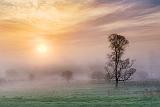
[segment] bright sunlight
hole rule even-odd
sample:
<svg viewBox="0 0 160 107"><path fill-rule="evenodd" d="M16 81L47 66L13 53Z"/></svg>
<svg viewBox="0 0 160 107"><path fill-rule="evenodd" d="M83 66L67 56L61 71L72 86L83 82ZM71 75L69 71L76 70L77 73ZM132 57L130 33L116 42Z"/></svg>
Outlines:
<svg viewBox="0 0 160 107"><path fill-rule="evenodd" d="M37 47L37 51L41 54L46 54L48 51L48 46L45 44L39 44Z"/></svg>

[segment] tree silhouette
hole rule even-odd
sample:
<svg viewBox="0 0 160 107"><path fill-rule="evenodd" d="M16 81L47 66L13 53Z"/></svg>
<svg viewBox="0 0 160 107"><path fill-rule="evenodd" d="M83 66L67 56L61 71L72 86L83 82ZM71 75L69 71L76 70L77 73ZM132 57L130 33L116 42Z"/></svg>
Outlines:
<svg viewBox="0 0 160 107"><path fill-rule="evenodd" d="M71 71L65 71L63 73L62 71L62 76L68 83L73 77L73 72Z"/></svg>
<svg viewBox="0 0 160 107"><path fill-rule="evenodd" d="M112 34L108 37L109 43L110 41L110 46L108 47L110 47L112 51L111 54L108 54L108 58L109 60L106 64L105 68L106 72L105 78L108 80L115 80L116 82L115 86L117 87L120 80L121 81L126 81L132 79L131 77L136 71L136 69L134 68L132 68L134 61L129 59L130 58L124 59L122 59L122 57L125 51L126 47L129 43L129 41L123 36L116 34Z"/></svg>
<svg viewBox="0 0 160 107"><path fill-rule="evenodd" d="M91 79L95 80L100 81L104 79L104 73L99 71L94 71L93 73L92 71L91 78Z"/></svg>

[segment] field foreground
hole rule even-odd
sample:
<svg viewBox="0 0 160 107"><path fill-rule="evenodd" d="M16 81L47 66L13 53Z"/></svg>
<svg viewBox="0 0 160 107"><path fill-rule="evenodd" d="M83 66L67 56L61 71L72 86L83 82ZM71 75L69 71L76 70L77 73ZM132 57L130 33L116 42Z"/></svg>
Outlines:
<svg viewBox="0 0 160 107"><path fill-rule="evenodd" d="M96 83L80 84L76 85L74 84L64 85L53 87L49 89L48 88L41 90L36 89L31 90L8 92L1 92L0 101L0 107L118 107L160 107L160 84L158 83L146 82L148 83L128 83L125 85L121 85L119 88L115 89L113 85L109 85L102 83Z"/></svg>

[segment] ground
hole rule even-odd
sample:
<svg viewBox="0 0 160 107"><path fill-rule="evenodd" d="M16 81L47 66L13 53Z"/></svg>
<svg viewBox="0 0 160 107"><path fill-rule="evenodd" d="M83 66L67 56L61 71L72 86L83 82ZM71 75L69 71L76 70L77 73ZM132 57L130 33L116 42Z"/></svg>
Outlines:
<svg viewBox="0 0 160 107"><path fill-rule="evenodd" d="M49 89L37 90L38 89L27 91L19 91L2 93L0 97L0 107L160 107L160 86L159 82L146 82L140 83L134 82L130 82L125 84L119 84L121 85L117 88L113 88L115 87L111 84L109 85L106 83L94 83L76 84L58 85L60 86L53 87Z"/></svg>

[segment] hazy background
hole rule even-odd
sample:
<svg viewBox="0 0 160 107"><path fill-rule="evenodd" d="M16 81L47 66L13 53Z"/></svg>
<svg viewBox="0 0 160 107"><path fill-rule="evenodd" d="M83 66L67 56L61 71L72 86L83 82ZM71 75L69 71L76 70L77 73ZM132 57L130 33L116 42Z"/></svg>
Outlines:
<svg viewBox="0 0 160 107"><path fill-rule="evenodd" d="M159 0L22 0L0 0L0 72L1 81L28 81L34 75L38 81L49 82L47 81L53 82L59 80L58 75L63 71L68 70L75 71L74 78L78 80L87 80L90 76L90 72L97 71L104 72L104 65L106 61L107 54L109 51L107 40L107 36L113 33L117 33L125 36L131 42L126 52L126 56L136 60L135 65L137 69L134 80L159 79L160 75L159 71L160 69L160 62L159 58L160 52L160 4ZM47 47L47 53L42 53L38 52L37 49L41 44L45 44Z"/></svg>

